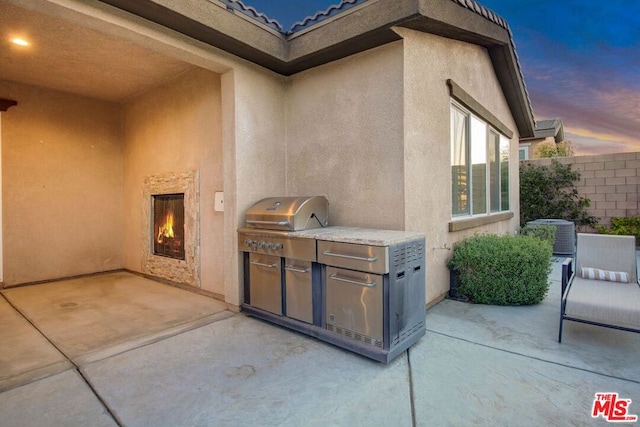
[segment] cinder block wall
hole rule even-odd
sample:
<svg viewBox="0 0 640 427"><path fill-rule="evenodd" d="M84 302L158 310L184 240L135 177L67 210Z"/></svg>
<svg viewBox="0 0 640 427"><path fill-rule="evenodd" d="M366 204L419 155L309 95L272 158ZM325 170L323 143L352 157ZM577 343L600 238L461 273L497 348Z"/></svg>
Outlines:
<svg viewBox="0 0 640 427"><path fill-rule="evenodd" d="M580 195L588 198L592 202L588 212L598 218L600 225L610 226L612 217L630 217L640 215L640 205L638 199L638 190L640 186L640 152L585 156L580 156L556 158L561 164L571 164L573 170L580 172L581 178L576 187ZM550 165L553 159L532 159L520 162L523 164L542 165Z"/></svg>

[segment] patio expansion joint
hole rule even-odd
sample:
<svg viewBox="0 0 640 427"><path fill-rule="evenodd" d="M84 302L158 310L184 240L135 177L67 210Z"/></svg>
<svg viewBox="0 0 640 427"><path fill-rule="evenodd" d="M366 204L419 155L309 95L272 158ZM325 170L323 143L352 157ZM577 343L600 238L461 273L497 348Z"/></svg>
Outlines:
<svg viewBox="0 0 640 427"><path fill-rule="evenodd" d="M406 352L407 354L408 375L409 383L409 395L410 399L411 415L412 427L417 427L416 413L415 406L416 408L415 399L413 373L410 354L411 348L408 348Z"/></svg>
<svg viewBox="0 0 640 427"><path fill-rule="evenodd" d="M236 315L236 314L226 310L220 312L209 314L177 324L169 328L157 332L144 334L130 339L124 342L107 346L85 354L77 356L72 359L74 365L84 367L111 357L137 350L186 332L200 328Z"/></svg>
<svg viewBox="0 0 640 427"><path fill-rule="evenodd" d="M84 374L78 365L70 358L50 339L36 325L32 320L8 299L4 293L0 293L5 301L18 313L48 342L71 364L73 370L76 372L98 400L104 409L118 426L121 427L124 425L121 421L99 394L87 377ZM40 378L37 381L44 379Z"/></svg>
<svg viewBox="0 0 640 427"><path fill-rule="evenodd" d="M458 337L437 331L433 330L427 328L427 332L430 333L476 345L486 348L534 360L580 371L604 377L627 382L636 384L640 384L640 381L607 374L600 372L556 362L538 357L525 354L480 343L467 339Z"/></svg>

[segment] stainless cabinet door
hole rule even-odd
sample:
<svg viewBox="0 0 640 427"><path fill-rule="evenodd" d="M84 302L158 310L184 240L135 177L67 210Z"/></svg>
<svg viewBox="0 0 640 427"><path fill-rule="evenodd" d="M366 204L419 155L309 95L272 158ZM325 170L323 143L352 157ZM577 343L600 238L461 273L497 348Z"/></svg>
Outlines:
<svg viewBox="0 0 640 427"><path fill-rule="evenodd" d="M286 257L285 262L286 309L286 316L309 323L313 323L312 286L312 262L287 258Z"/></svg>
<svg viewBox="0 0 640 427"><path fill-rule="evenodd" d="M346 330L347 334L352 333L362 335L382 342L383 338L383 276L350 270L326 267L326 321L328 325Z"/></svg>
<svg viewBox="0 0 640 427"><path fill-rule="evenodd" d="M280 257L253 253L249 254L250 266L250 305L257 308L276 314L282 315L282 294Z"/></svg>

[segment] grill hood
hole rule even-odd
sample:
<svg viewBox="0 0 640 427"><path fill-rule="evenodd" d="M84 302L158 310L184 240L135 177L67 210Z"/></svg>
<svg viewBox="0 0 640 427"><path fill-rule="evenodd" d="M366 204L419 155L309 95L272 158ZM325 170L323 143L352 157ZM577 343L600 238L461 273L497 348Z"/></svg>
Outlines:
<svg viewBox="0 0 640 427"><path fill-rule="evenodd" d="M246 213L246 226L250 228L274 230L296 231L301 230L323 227L328 226L328 210L329 204L327 199L322 196L309 196L307 197L272 197L263 199L257 202L248 209Z"/></svg>

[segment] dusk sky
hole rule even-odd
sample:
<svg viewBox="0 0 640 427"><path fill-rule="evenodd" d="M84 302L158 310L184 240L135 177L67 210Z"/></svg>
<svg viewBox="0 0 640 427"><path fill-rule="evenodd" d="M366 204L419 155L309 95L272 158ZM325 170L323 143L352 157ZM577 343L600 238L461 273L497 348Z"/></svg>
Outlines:
<svg viewBox="0 0 640 427"><path fill-rule="evenodd" d="M479 0L482 4L507 20L511 28L536 120L558 117L563 119L566 139L573 141L576 154L589 154L640 151L640 0ZM278 20L286 31L295 22L335 4L340 4L340 0L243 0L245 5L252 6L270 18Z"/></svg>

